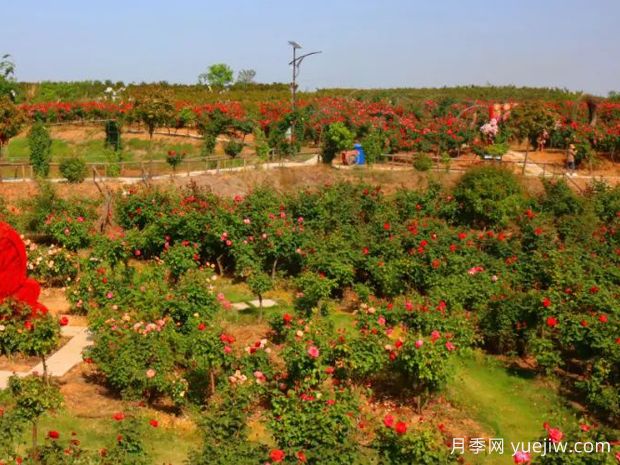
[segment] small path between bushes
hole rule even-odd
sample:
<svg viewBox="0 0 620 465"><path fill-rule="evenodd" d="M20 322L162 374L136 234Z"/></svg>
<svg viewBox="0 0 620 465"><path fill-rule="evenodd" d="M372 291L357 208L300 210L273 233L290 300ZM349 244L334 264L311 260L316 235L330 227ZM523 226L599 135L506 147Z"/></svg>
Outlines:
<svg viewBox="0 0 620 465"><path fill-rule="evenodd" d="M47 359L48 374L51 376L60 377L64 375L82 361L82 353L84 349L92 344L92 340L87 328L74 326L67 326L62 328L62 336L71 338L65 345ZM14 375L24 377L34 373L43 373L43 365L40 363L31 369L25 372L0 371L0 389L6 388L10 377Z"/></svg>

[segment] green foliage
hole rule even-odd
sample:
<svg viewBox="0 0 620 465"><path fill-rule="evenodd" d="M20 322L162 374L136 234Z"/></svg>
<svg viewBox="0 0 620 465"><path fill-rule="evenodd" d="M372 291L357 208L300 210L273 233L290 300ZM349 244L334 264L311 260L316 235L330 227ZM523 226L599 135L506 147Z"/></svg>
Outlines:
<svg viewBox="0 0 620 465"><path fill-rule="evenodd" d="M518 141L528 140L533 148L537 148L537 140L544 131L551 133L555 126L556 121L552 113L540 103L527 103L519 105L511 111L510 117L506 123L506 130L512 137Z"/></svg>
<svg viewBox="0 0 620 465"><path fill-rule="evenodd" d="M18 134L26 120L25 116L19 108L13 103L9 97L5 96L0 96L0 157L1 159L4 146L8 143L9 139Z"/></svg>
<svg viewBox="0 0 620 465"><path fill-rule="evenodd" d="M209 66L208 71L199 75L198 80L199 84L222 88L226 87L232 83L234 74L232 68L222 62Z"/></svg>
<svg viewBox="0 0 620 465"><path fill-rule="evenodd" d="M0 304L0 317L3 322L0 334L0 354L10 356L17 353L45 358L58 346L60 335L60 328L58 320L50 314L38 309L33 309L23 304L9 300Z"/></svg>
<svg viewBox="0 0 620 465"><path fill-rule="evenodd" d="M319 307L321 302L329 296L335 284L334 281L324 276L309 272L303 272L296 281L296 285L299 290L296 295L295 306L308 314L314 309Z"/></svg>
<svg viewBox="0 0 620 465"><path fill-rule="evenodd" d="M418 171L423 172L430 170L433 166L433 161L431 157L424 153L420 153L415 156L413 163L414 168Z"/></svg>
<svg viewBox="0 0 620 465"><path fill-rule="evenodd" d="M405 377L405 384L415 396L419 396L418 407L421 410L429 395L444 388L450 378L450 355L454 349L450 340L443 339L437 331L428 339L407 340L403 345L395 361L395 369ZM423 342L420 346L418 341Z"/></svg>
<svg viewBox="0 0 620 465"><path fill-rule="evenodd" d="M323 140L321 150L322 159L324 163L330 164L339 151L348 150L352 148L354 140L354 135L341 121L330 125L323 134Z"/></svg>
<svg viewBox="0 0 620 465"><path fill-rule="evenodd" d="M230 140L225 143L224 147L224 151L226 155L230 156L232 158L236 158L240 154L243 149L245 144L243 142L235 140Z"/></svg>
<svg viewBox="0 0 620 465"><path fill-rule="evenodd" d="M74 184L83 182L87 175L87 167L86 163L83 158L75 157L69 157L64 159L60 163L59 168L61 173L66 180L70 183Z"/></svg>
<svg viewBox="0 0 620 465"><path fill-rule="evenodd" d="M498 157L500 158L507 153L510 147L508 143L499 143L498 142L484 147L484 153L490 155L494 157Z"/></svg>
<svg viewBox="0 0 620 465"><path fill-rule="evenodd" d="M489 166L469 170L461 179L454 190L455 199L460 204L459 219L465 224L481 227L506 226L522 207L524 201L521 187L515 175L510 170Z"/></svg>
<svg viewBox="0 0 620 465"><path fill-rule="evenodd" d="M166 265L170 271L171 278L176 281L184 274L191 269L196 269L199 265L199 257L197 253L197 244L192 245L179 243L168 248L162 256Z"/></svg>
<svg viewBox="0 0 620 465"><path fill-rule="evenodd" d="M357 402L351 391L345 389L332 392L318 390L314 391L278 393L274 394L271 401L272 408L270 425L280 449L285 451L287 456L294 457L300 451L304 453L309 464L327 463L337 465L356 463L360 458L360 450L353 438L355 430L355 419L350 413L358 411Z"/></svg>
<svg viewBox="0 0 620 465"><path fill-rule="evenodd" d="M260 458L268 454L265 446L249 440L249 429L247 425L247 413L250 399L249 392L241 386L225 392L223 396L209 403L208 407L201 417L199 423L203 436L202 450L191 452L188 463L199 465L227 465L232 463L242 465L259 465L263 462Z"/></svg>
<svg viewBox="0 0 620 465"><path fill-rule="evenodd" d="M154 463L146 450L143 442L143 438L145 434L143 423L138 417L130 415L118 422L118 432L115 446L107 450L105 456L101 461L101 465L148 465Z"/></svg>
<svg viewBox="0 0 620 465"><path fill-rule="evenodd" d="M146 93L136 100L132 111L135 118L140 121L146 126L151 139L156 128L169 124L173 118L175 113L175 109L174 105L167 95Z"/></svg>
<svg viewBox="0 0 620 465"><path fill-rule="evenodd" d="M254 146L256 154L260 159L266 161L269 157L270 151L271 149L269 145L268 140L263 130L258 126L256 126L253 131L254 141Z"/></svg>
<svg viewBox="0 0 620 465"><path fill-rule="evenodd" d="M52 140L46 127L41 122L37 122L32 126L28 136L28 142L30 150L30 162L33 168L33 171L36 176L47 177L49 173L49 166L51 159L51 154Z"/></svg>
<svg viewBox="0 0 620 465"><path fill-rule="evenodd" d="M12 376L9 380L9 390L15 401L15 414L20 418L28 422L35 423L47 411L60 409L63 399L58 387L51 383L46 379L40 376L34 375L30 375L26 377Z"/></svg>
<svg viewBox="0 0 620 465"><path fill-rule="evenodd" d="M575 215L583 212L582 200L573 192L564 180L555 182L547 180L543 180L543 184L545 192L544 197L541 202L541 205L544 210L550 212L554 217L558 218L567 215Z"/></svg>
<svg viewBox="0 0 620 465"><path fill-rule="evenodd" d="M449 454L450 450L443 445L441 438L434 434L430 430L414 431L409 431L403 434L396 433L395 428L384 427L379 429L373 445L378 452L382 464L389 465L411 464L428 465L445 465L453 463L457 463L457 456Z"/></svg>
<svg viewBox="0 0 620 465"><path fill-rule="evenodd" d="M262 305L262 298L266 292L272 289L273 285L272 281L270 277L267 273L262 272L254 272L250 274L247 280L248 285L250 289L258 298Z"/></svg>
<svg viewBox="0 0 620 465"><path fill-rule="evenodd" d="M166 157L166 161L173 169L173 171L176 171L176 168L182 163L184 159L186 154L183 152L180 153L174 150L171 150L167 152Z"/></svg>
<svg viewBox="0 0 620 465"><path fill-rule="evenodd" d="M387 147L385 143L386 137L382 130L377 129L370 132L362 139L361 144L366 156L366 162L369 164L381 162L381 157Z"/></svg>
<svg viewBox="0 0 620 465"><path fill-rule="evenodd" d="M121 141L121 126L117 120L107 120L105 123L105 146L112 149L116 152L121 150L122 146Z"/></svg>

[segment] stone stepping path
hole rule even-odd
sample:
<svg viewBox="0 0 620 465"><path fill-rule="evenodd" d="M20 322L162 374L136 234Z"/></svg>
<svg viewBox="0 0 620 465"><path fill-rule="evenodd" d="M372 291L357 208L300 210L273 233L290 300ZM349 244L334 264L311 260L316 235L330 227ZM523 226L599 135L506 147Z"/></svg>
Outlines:
<svg viewBox="0 0 620 465"><path fill-rule="evenodd" d="M86 327L68 326L62 327L62 336L71 338L67 343L56 352L48 358L46 362L49 376L62 377L76 365L82 362L82 351L93 343ZM26 372L0 371L0 389L7 388L9 378L14 375L24 377L36 372L43 373L43 365L40 363Z"/></svg>
<svg viewBox="0 0 620 465"><path fill-rule="evenodd" d="M265 308L269 308L277 305L279 304L275 301L270 299L263 299L262 303L262 307ZM256 308L260 307L260 304L258 300L251 300L253 301L249 301L249 304Z"/></svg>

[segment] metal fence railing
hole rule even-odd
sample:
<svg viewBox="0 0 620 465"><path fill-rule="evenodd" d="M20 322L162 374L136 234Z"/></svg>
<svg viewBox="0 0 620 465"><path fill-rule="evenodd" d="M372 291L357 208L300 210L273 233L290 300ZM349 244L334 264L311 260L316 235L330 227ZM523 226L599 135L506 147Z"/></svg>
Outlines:
<svg viewBox="0 0 620 465"><path fill-rule="evenodd" d="M266 161L256 157L239 157L233 158L226 156L212 156L200 158L186 158L174 169L163 159L152 160L126 161L114 163L108 162L86 162L88 174L95 172L101 177L110 178L128 178L145 179L168 175L190 175L202 172L215 172L254 169L259 169L262 165L269 164L273 166L286 166L292 163L300 163L307 162L317 155L313 152L302 152L292 156L282 157L277 157L272 154ZM35 178L32 165L26 162L0 162L0 181L17 181L30 180ZM51 163L48 178L53 179L62 179L63 177L60 171L60 163Z"/></svg>

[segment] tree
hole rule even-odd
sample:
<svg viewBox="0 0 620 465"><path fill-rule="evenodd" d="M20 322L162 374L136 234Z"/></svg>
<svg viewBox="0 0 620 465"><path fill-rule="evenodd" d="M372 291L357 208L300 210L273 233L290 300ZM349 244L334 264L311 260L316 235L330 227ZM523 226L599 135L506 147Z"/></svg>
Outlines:
<svg viewBox="0 0 620 465"><path fill-rule="evenodd" d="M206 84L215 87L223 88L232 83L234 74L232 68L223 63L218 63L210 66L206 72L199 75L198 80L199 84Z"/></svg>
<svg viewBox="0 0 620 465"><path fill-rule="evenodd" d="M254 83L254 79L256 75L256 71L252 69L244 69L239 71L237 79L237 83L243 85L252 84Z"/></svg>
<svg viewBox="0 0 620 465"><path fill-rule="evenodd" d="M348 150L352 148L354 140L354 134L341 122L337 122L330 125L325 133L322 148L322 158L324 163L330 164L338 152L344 150Z"/></svg>
<svg viewBox="0 0 620 465"><path fill-rule="evenodd" d="M43 177L47 177L49 173L51 157L51 152L52 140L47 129L42 122L36 122L32 127L28 135L28 142L30 150L30 163L32 164L35 175Z"/></svg>
<svg viewBox="0 0 620 465"><path fill-rule="evenodd" d="M255 271L250 274L247 280L248 285L253 293L258 297L259 303L259 321L263 320L262 319L263 307L263 297L266 292L272 289L273 285L271 278L265 273L261 271Z"/></svg>
<svg viewBox="0 0 620 465"><path fill-rule="evenodd" d="M4 96L0 96L0 159L1 159L3 147L8 143L9 139L18 134L26 119L22 111L13 103L9 97Z"/></svg>
<svg viewBox="0 0 620 465"><path fill-rule="evenodd" d="M9 379L9 390L16 403L15 407L17 416L25 421L30 422L32 426L32 456L36 459L38 455L37 451L38 423L40 417L48 410L56 410L60 408L62 404L62 396L58 387L51 384L47 378L34 375L31 375L24 378L13 376Z"/></svg>
<svg viewBox="0 0 620 465"><path fill-rule="evenodd" d="M175 115L175 108L172 102L167 96L163 96L152 94L148 94L137 99L135 103L133 111L137 119L143 122L146 126L151 140L154 132L157 127L164 126L170 122Z"/></svg>
<svg viewBox="0 0 620 465"><path fill-rule="evenodd" d="M0 59L0 97L4 95L8 96L12 101L15 101L16 91L16 86L14 76L15 65L11 58L10 54L4 54Z"/></svg>

